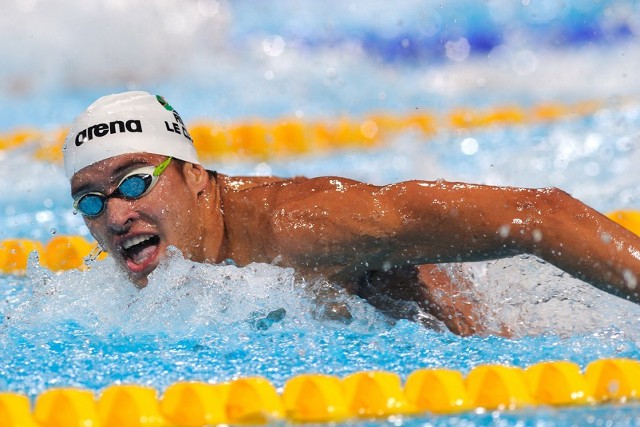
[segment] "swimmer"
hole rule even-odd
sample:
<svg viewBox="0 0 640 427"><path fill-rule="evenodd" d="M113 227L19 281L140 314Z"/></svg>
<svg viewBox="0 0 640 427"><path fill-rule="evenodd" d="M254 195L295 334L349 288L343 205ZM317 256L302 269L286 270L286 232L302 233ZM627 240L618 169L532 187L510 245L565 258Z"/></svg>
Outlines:
<svg viewBox="0 0 640 427"><path fill-rule="evenodd" d="M339 177L294 178L229 176L205 169L200 163L189 134L178 112L161 97L136 90L100 98L75 120L63 146L65 173L70 180L75 209L82 214L92 235L138 287L143 287L171 245L179 249L186 259L206 263L221 263L231 259L238 267L254 262L273 263L292 268L306 280L324 279L366 299L391 315L390 300L413 301L425 312L440 320L453 332L464 335L484 332L471 300L448 292L456 275L439 268L437 264L489 260L526 253L533 254L600 289L640 303L640 238L586 205L555 188L538 189L488 186L453 182L410 181L378 186Z"/></svg>

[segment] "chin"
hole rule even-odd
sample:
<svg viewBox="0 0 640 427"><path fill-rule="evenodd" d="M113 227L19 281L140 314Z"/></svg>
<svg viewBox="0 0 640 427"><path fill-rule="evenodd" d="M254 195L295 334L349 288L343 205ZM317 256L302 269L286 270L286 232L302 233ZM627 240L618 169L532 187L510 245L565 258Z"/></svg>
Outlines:
<svg viewBox="0 0 640 427"><path fill-rule="evenodd" d="M120 268L122 268L131 282L138 288L143 288L147 286L148 282L148 276L156 269L157 265L152 266L148 266L143 270L133 271L135 270L130 269L128 263L123 260L120 264Z"/></svg>
<svg viewBox="0 0 640 427"><path fill-rule="evenodd" d="M135 278L130 276L130 280L134 283L137 288L141 289L147 286L148 282L148 278L147 276Z"/></svg>

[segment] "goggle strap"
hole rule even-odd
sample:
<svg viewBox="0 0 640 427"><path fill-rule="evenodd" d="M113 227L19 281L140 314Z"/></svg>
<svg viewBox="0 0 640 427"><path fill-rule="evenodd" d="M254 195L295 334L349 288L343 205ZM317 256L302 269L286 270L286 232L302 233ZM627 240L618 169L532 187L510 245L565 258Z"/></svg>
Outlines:
<svg viewBox="0 0 640 427"><path fill-rule="evenodd" d="M153 172L153 177L158 177L168 166L172 159L172 157L168 157L167 159L158 165L156 167Z"/></svg>
<svg viewBox="0 0 640 427"><path fill-rule="evenodd" d="M87 262L91 262L96 260L105 252L99 244L96 244L87 256L84 261Z"/></svg>

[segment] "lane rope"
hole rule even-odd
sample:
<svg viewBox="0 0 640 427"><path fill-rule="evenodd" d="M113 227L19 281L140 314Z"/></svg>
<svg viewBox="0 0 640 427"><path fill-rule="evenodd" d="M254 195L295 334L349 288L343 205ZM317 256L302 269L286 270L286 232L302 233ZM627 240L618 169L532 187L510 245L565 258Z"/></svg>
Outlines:
<svg viewBox="0 0 640 427"><path fill-rule="evenodd" d="M528 108L516 106L496 106L483 109L460 107L441 114L418 110L406 113L392 113L384 112L372 113L359 118L343 117L331 120L305 120L293 117L269 121L257 119L250 119L227 123L221 123L210 120L201 120L191 123L188 127L199 155L202 161L216 161L229 158L265 160L305 154L315 154L338 149L377 147L402 132L414 131L427 140L432 138L442 129L469 129L486 127L546 123L570 118L590 116L607 105L598 101L584 101L573 104L551 103L541 103ZM0 152L11 150L30 144L34 146L33 157L38 160L62 164L62 147L68 128L46 131L35 128L22 128L0 134Z"/></svg>
<svg viewBox="0 0 640 427"><path fill-rule="evenodd" d="M161 395L152 387L134 384L112 384L97 393L81 388L54 388L46 390L35 397L33 407L28 396L13 392L0 392L0 426L31 426L76 425L110 427L137 426L197 426L227 424L263 424L286 421L309 423L328 423L362 419L387 419L391 416L450 415L476 410L514 410L541 405L557 407L611 403L622 404L637 400L640 392L640 360L617 358L592 361L583 371L577 364L567 361L540 362L525 368L491 364L476 366L465 376L459 371L447 369L419 369L410 373L403 384L399 375L386 371L365 371L353 373L343 378L325 374L304 374L291 377L280 391L264 377L245 377L222 383L183 381L170 384Z"/></svg>

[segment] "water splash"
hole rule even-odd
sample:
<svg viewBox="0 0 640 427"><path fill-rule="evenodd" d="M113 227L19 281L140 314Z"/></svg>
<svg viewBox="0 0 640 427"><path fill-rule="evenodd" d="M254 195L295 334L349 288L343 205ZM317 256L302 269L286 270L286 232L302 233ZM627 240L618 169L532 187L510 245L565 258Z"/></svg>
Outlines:
<svg viewBox="0 0 640 427"><path fill-rule="evenodd" d="M31 259L29 270L30 288L17 296L24 300L6 309L4 329L38 330L45 331L52 326L73 324L99 336L151 334L172 337L196 337L211 333L227 334L231 331L246 333L268 330L311 330L329 327L361 332L386 332L395 324L358 297L348 295L326 282L308 283L297 277L293 269L257 263L240 268L234 265L216 265L197 263L184 259L178 250L170 249L169 255L149 277L149 284L143 289L136 288L110 258L94 262L89 271L72 270L57 275L38 265L37 260ZM508 330L513 337L536 336L551 334L566 337L612 329L634 340L640 340L637 325L640 320L640 307L604 293L533 256L524 255L495 261L465 264L465 274L473 285L451 283L455 291L464 293L475 304L489 334ZM326 306L336 304L349 311L349 318L328 318Z"/></svg>
<svg viewBox="0 0 640 427"><path fill-rule="evenodd" d="M608 331L634 341L640 341L640 333L637 327L640 321L640 306L608 294L572 276L534 256L522 255L516 257L487 262L467 264L468 272L474 283L478 302L485 310L485 317L488 325L498 331L505 326L514 337L520 337L552 334L564 337Z"/></svg>
<svg viewBox="0 0 640 427"><path fill-rule="evenodd" d="M184 259L179 251L170 248L168 256L150 276L148 285L142 289L135 288L111 258L94 262L89 271L72 270L56 275L32 262L28 274L31 284L31 296L7 315L6 327L45 329L51 325L73 323L101 335L117 332L122 334L159 333L174 336L196 335L209 331L228 332L229 328L241 330L279 328L287 327L306 328L333 321L322 317L315 302L314 293L318 286L330 286L324 282L308 283L296 277L293 269L267 264L252 264L241 268L234 265L217 265L197 263ZM387 327L386 321L358 298L337 292L333 301L346 305L355 321L349 324L349 328L368 328L374 325Z"/></svg>
<svg viewBox="0 0 640 427"><path fill-rule="evenodd" d="M31 260L27 278L17 280L10 290L3 281L3 321L0 325L0 388L34 396L51 387L70 386L99 390L115 382L146 384L161 390L173 382L186 380L223 381L242 376L263 375L279 386L295 374L318 372L343 376L359 370L388 369L403 376L423 367L444 367L466 371L483 363L502 363L523 366L549 359L571 360L583 365L597 357L632 357L639 353L637 341L618 321L629 314L629 328L638 323L637 308L620 310L619 301L604 302L596 297L585 304L577 293L573 297L586 308L559 322L549 321L567 306L544 305L546 283L557 281L566 287L563 278L539 276L538 262L527 259L474 266L474 293L485 298L487 312L497 322L511 321L523 336L516 340L494 336L462 338L447 332L434 332L415 322L403 320L393 323L358 298L337 293L334 301L348 305L352 318L349 323L323 318L314 298L314 286L298 279L292 270L264 263L241 267L192 263L174 252L151 276L147 287L138 291L110 259L93 263L90 271L71 271L56 275ZM537 275L544 284L517 285L523 279ZM599 312L593 322L583 316L588 306ZM600 323L601 316L615 309L619 314ZM527 324L532 324L543 335L531 336ZM577 328L582 322L595 328Z"/></svg>

